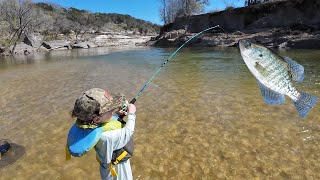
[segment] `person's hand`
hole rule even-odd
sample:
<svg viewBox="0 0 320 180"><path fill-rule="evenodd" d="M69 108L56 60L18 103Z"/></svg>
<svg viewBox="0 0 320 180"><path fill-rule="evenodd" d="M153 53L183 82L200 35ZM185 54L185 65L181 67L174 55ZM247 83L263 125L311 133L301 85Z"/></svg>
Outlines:
<svg viewBox="0 0 320 180"><path fill-rule="evenodd" d="M128 113L133 113L133 115L136 111L136 108L134 104L129 104L129 106L127 108Z"/></svg>

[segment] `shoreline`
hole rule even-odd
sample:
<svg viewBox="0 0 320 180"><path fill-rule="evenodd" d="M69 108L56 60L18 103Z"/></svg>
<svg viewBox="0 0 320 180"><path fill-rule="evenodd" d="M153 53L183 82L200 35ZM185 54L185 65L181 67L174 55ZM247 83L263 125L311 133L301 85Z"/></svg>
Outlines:
<svg viewBox="0 0 320 180"><path fill-rule="evenodd" d="M114 47L139 46L149 41L153 36L149 35L142 36L140 35L128 35L106 34L102 34L89 39L74 40L67 38L48 41L41 41L39 37L32 35L24 38L23 42L17 44L13 54L3 48L0 47L0 56L12 56L28 55L32 54L36 52L42 52L59 51L77 49L90 49L100 47ZM12 46L9 48L12 49ZM94 34L90 34L91 36Z"/></svg>
<svg viewBox="0 0 320 180"><path fill-rule="evenodd" d="M125 35L99 35L88 41L80 41L76 43L75 41L61 40L44 41L37 47L33 44L19 43L13 56L27 56L39 52L43 52L60 51L78 49L108 48L125 49L129 47L134 48L142 46L151 47L178 47L180 46L196 33L189 33L182 29L178 30L172 30L156 37L155 36ZM263 29L252 31L238 31L227 33L221 32L207 33L196 38L188 43L185 47L237 47L239 39L247 39L252 42L260 44L273 49L283 50L292 49L320 49L320 31L310 31L306 32L297 30L293 30L286 28L274 28L272 29ZM0 57L12 56L9 52L2 51Z"/></svg>
<svg viewBox="0 0 320 180"><path fill-rule="evenodd" d="M193 35L207 28L219 25L223 30L218 28L190 42L189 46L211 47L215 46L232 47L237 46L239 39L248 39L253 42L261 44L268 47L279 49L320 49L320 2L316 0L302 0L297 1L283 0L279 1L272 1L265 3L249 6L237 8L232 8L224 10L205 14L195 15L188 17L177 17L174 22L164 25L160 30L160 34L156 39L155 46L179 46Z"/></svg>
<svg viewBox="0 0 320 180"><path fill-rule="evenodd" d="M237 47L239 39L247 39L251 42L261 44L267 47L275 49L320 49L320 31L308 31L294 30L286 28L275 28L271 29L258 29L254 32L246 31L237 31L229 33L218 32L214 33L207 33L191 41L187 46L192 47ZM194 35L196 33L189 33L182 29L178 30L173 30L165 33L160 36L158 36L156 41L154 41L154 45L160 47L165 47L178 46L182 45L185 41Z"/></svg>

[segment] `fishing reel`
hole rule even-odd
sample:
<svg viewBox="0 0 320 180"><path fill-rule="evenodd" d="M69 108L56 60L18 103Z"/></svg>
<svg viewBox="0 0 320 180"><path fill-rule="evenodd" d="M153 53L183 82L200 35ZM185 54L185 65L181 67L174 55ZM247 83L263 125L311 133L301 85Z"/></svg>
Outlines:
<svg viewBox="0 0 320 180"><path fill-rule="evenodd" d="M119 116L118 121L119 121L123 124L127 124L125 123L127 122L122 119L127 115L127 111L129 104L134 104L136 102L136 98L133 98L130 102L126 101L121 106L120 111L125 112Z"/></svg>

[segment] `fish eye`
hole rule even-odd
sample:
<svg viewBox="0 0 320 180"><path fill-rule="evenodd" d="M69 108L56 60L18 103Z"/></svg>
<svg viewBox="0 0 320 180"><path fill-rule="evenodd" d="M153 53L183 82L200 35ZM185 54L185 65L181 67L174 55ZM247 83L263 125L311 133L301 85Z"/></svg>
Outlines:
<svg viewBox="0 0 320 180"><path fill-rule="evenodd" d="M259 57L263 57L262 53L261 55L260 53Z"/></svg>

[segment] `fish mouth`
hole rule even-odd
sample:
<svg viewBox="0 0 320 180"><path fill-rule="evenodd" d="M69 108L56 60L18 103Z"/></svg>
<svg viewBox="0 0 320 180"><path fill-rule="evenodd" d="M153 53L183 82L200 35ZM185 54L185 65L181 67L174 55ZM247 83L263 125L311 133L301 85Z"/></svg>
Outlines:
<svg viewBox="0 0 320 180"><path fill-rule="evenodd" d="M244 39L240 39L242 40L239 40L239 47L240 51L243 51L250 48L251 47L251 43L248 41Z"/></svg>

